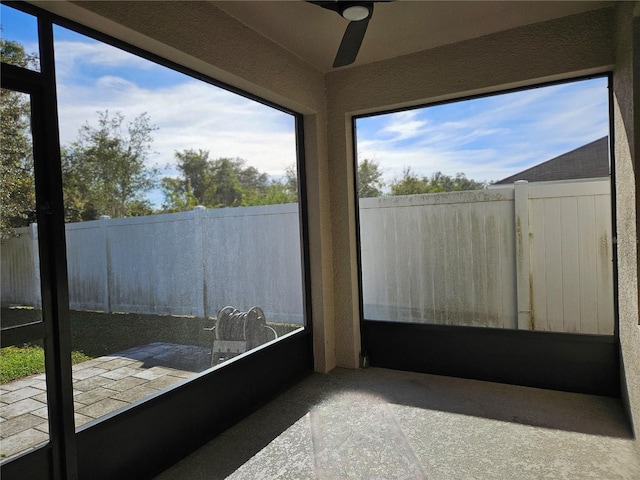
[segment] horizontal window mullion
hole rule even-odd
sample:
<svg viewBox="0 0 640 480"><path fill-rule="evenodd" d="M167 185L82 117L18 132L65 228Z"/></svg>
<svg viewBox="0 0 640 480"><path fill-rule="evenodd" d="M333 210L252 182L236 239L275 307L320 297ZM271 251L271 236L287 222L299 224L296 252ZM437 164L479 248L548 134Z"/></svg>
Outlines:
<svg viewBox="0 0 640 480"><path fill-rule="evenodd" d="M11 64L1 63L1 80L2 88L18 91L24 93L32 93L43 84L43 78L41 73L23 68Z"/></svg>
<svg viewBox="0 0 640 480"><path fill-rule="evenodd" d="M44 338L45 334L45 327L44 322L39 321L31 323L12 327L4 328L1 331L1 346L4 347L21 344Z"/></svg>

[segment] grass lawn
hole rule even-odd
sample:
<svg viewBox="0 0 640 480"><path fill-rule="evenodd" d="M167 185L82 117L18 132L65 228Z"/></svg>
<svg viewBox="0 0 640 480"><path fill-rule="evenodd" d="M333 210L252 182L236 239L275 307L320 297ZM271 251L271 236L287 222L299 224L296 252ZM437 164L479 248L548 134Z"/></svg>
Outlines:
<svg viewBox="0 0 640 480"><path fill-rule="evenodd" d="M21 347L13 346L7 347L0 349L0 385L32 374L44 373L45 369L44 350L41 346L26 345ZM86 361L92 358L78 351L72 351L72 363L74 364Z"/></svg>

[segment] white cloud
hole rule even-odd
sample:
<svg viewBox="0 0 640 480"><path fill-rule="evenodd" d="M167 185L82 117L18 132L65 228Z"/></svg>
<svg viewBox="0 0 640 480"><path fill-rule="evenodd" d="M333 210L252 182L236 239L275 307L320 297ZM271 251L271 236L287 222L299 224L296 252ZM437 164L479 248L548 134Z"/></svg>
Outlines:
<svg viewBox="0 0 640 480"><path fill-rule="evenodd" d="M390 141L400 141L413 138L419 136L429 122L422 120L416 120L419 112L417 111L411 110L409 111L399 112L394 114L389 117L389 121L381 128L380 133L384 136L388 136Z"/></svg>
<svg viewBox="0 0 640 480"><path fill-rule="evenodd" d="M608 115L606 79L599 79L592 81L533 89L512 94L502 95L361 119L358 120L358 157L374 159L380 163L387 182L401 176L403 169L408 166L416 173L427 176L438 170L449 175L461 172L476 180L497 180L576 148L608 134Z"/></svg>
<svg viewBox="0 0 640 480"><path fill-rule="evenodd" d="M161 165L174 164L173 152L189 148L210 150L211 157L240 157L260 170L277 177L283 175L286 167L296 162L294 122L291 116L221 89L176 73L140 58L99 42L64 41L56 44L61 140L64 145L74 140L80 127L87 121L95 123L99 111L121 112L129 121L145 111L158 129L154 134L152 163ZM498 180L606 135L608 131L608 117L606 80L600 79L594 82L559 85L458 103L411 110L358 120L358 158L372 158L380 163L387 182L401 176L403 169L409 165L414 172L427 176L438 170L450 175L462 172L475 180ZM175 169L168 168L167 174L176 174Z"/></svg>
<svg viewBox="0 0 640 480"><path fill-rule="evenodd" d="M78 73L78 67L123 68L134 68L146 70L154 68L155 64L147 60L129 53L125 51L104 43L91 40L87 38L86 41L55 41L56 69L59 75L66 76L74 73Z"/></svg>
<svg viewBox="0 0 640 480"><path fill-rule="evenodd" d="M211 158L226 157L237 157L245 159L247 163L271 175L282 175L287 166L294 164L296 160L295 134L293 117L248 99L183 75L172 77L174 81L162 86L153 86L153 80L142 76L140 80L135 79L135 69L147 70L163 68L112 47L98 43L62 42L56 44L59 107L61 143L66 145L76 139L79 128L86 122L96 125L97 112L108 110L112 113L119 112L125 116L125 121L130 121L145 111L157 129L152 147L156 154L149 160L162 166L175 163L173 156L175 151L191 148L209 150Z"/></svg>

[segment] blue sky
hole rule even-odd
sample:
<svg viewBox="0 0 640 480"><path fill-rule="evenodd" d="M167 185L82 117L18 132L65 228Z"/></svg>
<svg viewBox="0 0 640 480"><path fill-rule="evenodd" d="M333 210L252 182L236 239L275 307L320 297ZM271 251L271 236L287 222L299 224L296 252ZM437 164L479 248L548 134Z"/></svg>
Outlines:
<svg viewBox="0 0 640 480"><path fill-rule="evenodd" d="M186 149L210 150L210 158L237 157L276 178L284 175L286 168L296 164L295 123L293 116L217 87L203 82L61 27L54 27L54 38L61 145L67 145L77 138L80 127L87 122L93 125L97 123L97 112L123 113L126 123L146 111L156 129L148 164L161 167L163 175L176 176L174 152ZM28 53L37 53L36 24L32 17L2 5L0 8L3 38L20 42ZM153 203L160 204L163 196L157 190L151 195Z"/></svg>
<svg viewBox="0 0 640 480"><path fill-rule="evenodd" d="M437 171L450 175L462 172L476 180L499 180L597 139L608 135L608 94L606 77L537 88L511 93L440 105L395 113L357 119L358 159L375 159L382 168L387 183L402 176L402 171L406 167L419 174L428 176Z"/></svg>
<svg viewBox="0 0 640 480"><path fill-rule="evenodd" d="M294 117L189 77L58 26L54 31L55 39L61 141L64 146L74 140L81 125L88 121L94 125L99 111L121 112L129 121L145 111L157 129L149 162L166 168L165 175L175 175L173 152L189 148L210 150L212 157L240 157L260 170L279 178L295 161ZM358 119L356 123L358 159L375 159L380 165L387 183L400 176L407 166L420 175L430 175L436 171L451 175L461 172L476 180L498 180L602 137L608 134L607 79L598 78L582 82L537 88L518 92ZM2 5L1 9L2 37L23 43L29 53L37 51L35 19ZM159 202L162 198L155 192L153 202Z"/></svg>

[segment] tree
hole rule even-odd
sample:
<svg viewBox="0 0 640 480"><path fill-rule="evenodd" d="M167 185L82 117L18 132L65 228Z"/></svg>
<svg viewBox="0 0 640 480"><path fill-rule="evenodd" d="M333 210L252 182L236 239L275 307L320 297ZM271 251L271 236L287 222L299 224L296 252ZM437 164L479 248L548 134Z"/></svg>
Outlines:
<svg viewBox="0 0 640 480"><path fill-rule="evenodd" d="M251 200L246 204L257 205L282 204L291 203L296 203L298 200L298 180L295 165L291 165L285 169L285 177L280 180L272 180L263 196Z"/></svg>
<svg viewBox="0 0 640 480"><path fill-rule="evenodd" d="M176 152L175 156L178 161L178 168L182 173L184 178L184 182L182 186L182 191L189 194L196 199L203 200L212 196L215 192L215 186L213 182L212 172L210 167L209 152L202 150L195 151L193 150L185 150L182 152Z"/></svg>
<svg viewBox="0 0 640 480"><path fill-rule="evenodd" d="M0 92L0 121L1 125L0 146L0 238L4 239L14 235L14 228L28 225L36 220L35 209L35 194L30 119L30 103L28 95L2 88ZM37 63L37 57L26 53L22 45L12 41L0 39L0 58L2 62L25 68L34 67Z"/></svg>
<svg viewBox="0 0 640 480"><path fill-rule="evenodd" d="M161 179L161 188L165 197L165 202L163 206L163 211L170 212L189 210L198 205L204 205L205 200L211 197L215 190L210 169L209 151L200 150L196 151L191 149L173 154L177 160L177 167L181 174L179 178L165 177Z"/></svg>
<svg viewBox="0 0 640 480"><path fill-rule="evenodd" d="M298 200L298 180L297 169L295 163L286 168L285 173L285 178L282 183L283 189L285 196L285 201L277 203L296 203Z"/></svg>
<svg viewBox="0 0 640 480"><path fill-rule="evenodd" d="M411 171L410 167L406 167L403 171L403 175L402 179L393 181L390 186L390 195L406 195L417 194L432 193L435 191L426 177L419 177Z"/></svg>
<svg viewBox="0 0 640 480"><path fill-rule="evenodd" d="M488 182L481 182L470 179L468 179L464 173L460 172L453 177L445 175L438 171L431 176L430 182L433 186L441 191L461 191L476 190L486 188Z"/></svg>
<svg viewBox="0 0 640 480"><path fill-rule="evenodd" d="M212 162L211 167L211 173L215 191L213 197L207 206L218 207L233 207L242 206L244 198L247 194L246 190L250 190L248 186L243 185L241 179L250 179L250 174L247 174L246 178L243 174L243 169L244 161L240 159L220 158Z"/></svg>
<svg viewBox="0 0 640 480"><path fill-rule="evenodd" d="M382 179L382 174L378 163L372 160L365 159L358 164L357 181L358 198L377 197L382 195L382 189L385 185Z"/></svg>
<svg viewBox="0 0 640 480"><path fill-rule="evenodd" d="M80 128L77 140L62 151L62 168L66 215L66 221L81 221L95 219L102 215L118 217L146 215L152 213L151 203L143 196L156 185L157 169L148 167L147 163L151 150L152 137L151 132L156 129L150 122L148 115L144 112L123 128L124 116L119 112L111 117L107 111L98 113L98 126L92 126L88 122Z"/></svg>
<svg viewBox="0 0 640 480"><path fill-rule="evenodd" d="M434 173L429 177L424 176L420 177L411 171L410 167L403 169L403 178L391 182L391 195L404 195L434 193L454 191L461 191L482 189L486 187L486 182L480 182L467 178L464 173L457 173L454 177L446 175L439 171Z"/></svg>
<svg viewBox="0 0 640 480"><path fill-rule="evenodd" d="M188 149L175 153L177 168L180 174L177 178L166 177L162 179L161 184L165 197L163 211L167 212L188 210L199 204L211 208L260 205L293 201L297 198L297 186L294 170L287 170L287 179L283 182L270 180L268 175L251 166L247 166L245 160L237 158L220 158L213 160L209 158L209 151ZM296 189L292 195L292 184Z"/></svg>

